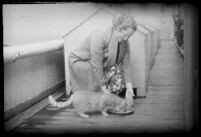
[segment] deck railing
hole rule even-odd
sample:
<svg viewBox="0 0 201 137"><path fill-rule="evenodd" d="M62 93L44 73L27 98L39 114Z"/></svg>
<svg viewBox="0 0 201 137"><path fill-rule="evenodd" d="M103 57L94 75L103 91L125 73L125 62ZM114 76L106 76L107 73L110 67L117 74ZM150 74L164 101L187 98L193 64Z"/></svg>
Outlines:
<svg viewBox="0 0 201 137"><path fill-rule="evenodd" d="M36 43L32 44L19 45L13 46L4 46L3 48L4 64L7 64L15 62L16 60L24 58L38 55L42 54L56 51L61 50L63 49L64 45L64 41L63 39L59 39L57 40L45 42Z"/></svg>
<svg viewBox="0 0 201 137"><path fill-rule="evenodd" d="M182 49L182 48L178 46L177 42L175 42L175 44L179 53L182 58L183 60L184 58L184 49Z"/></svg>

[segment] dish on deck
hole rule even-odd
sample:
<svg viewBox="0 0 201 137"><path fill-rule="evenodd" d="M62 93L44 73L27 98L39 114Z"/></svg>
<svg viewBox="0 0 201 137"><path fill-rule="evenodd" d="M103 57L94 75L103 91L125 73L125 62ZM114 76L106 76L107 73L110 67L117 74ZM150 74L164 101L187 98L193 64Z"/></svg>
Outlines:
<svg viewBox="0 0 201 137"><path fill-rule="evenodd" d="M124 112L113 111L109 111L109 113L119 115L126 115L131 114L135 112L135 108L132 108L130 111Z"/></svg>

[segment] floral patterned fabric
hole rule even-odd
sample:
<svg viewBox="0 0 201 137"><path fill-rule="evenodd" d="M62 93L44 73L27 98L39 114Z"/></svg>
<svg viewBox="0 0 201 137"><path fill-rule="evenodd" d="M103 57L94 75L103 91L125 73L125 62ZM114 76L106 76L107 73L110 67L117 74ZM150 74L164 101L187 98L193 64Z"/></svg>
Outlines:
<svg viewBox="0 0 201 137"><path fill-rule="evenodd" d="M106 76L108 80L108 85L107 85L108 87L107 88L113 93L117 95L118 95L122 94L120 93L123 92L125 88L125 84L122 73L120 68L117 64L113 66L112 66L107 73Z"/></svg>

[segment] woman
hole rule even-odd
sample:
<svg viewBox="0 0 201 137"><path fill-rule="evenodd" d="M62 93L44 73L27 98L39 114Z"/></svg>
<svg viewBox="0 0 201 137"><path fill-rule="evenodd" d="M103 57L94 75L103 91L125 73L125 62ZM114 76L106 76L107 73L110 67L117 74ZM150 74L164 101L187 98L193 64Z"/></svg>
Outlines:
<svg viewBox="0 0 201 137"><path fill-rule="evenodd" d="M99 91L101 90L106 93L110 93L111 92L115 94L119 94L124 87L124 82L125 80L126 92L126 96L130 95L134 96L131 78L130 50L128 38L129 39L137 29L136 21L131 15L123 14L117 18L113 18L113 25L108 27L106 30L99 31L95 31L87 37L85 41L77 48L73 51L69 53L69 62L70 82L73 92L80 90L84 90Z"/></svg>

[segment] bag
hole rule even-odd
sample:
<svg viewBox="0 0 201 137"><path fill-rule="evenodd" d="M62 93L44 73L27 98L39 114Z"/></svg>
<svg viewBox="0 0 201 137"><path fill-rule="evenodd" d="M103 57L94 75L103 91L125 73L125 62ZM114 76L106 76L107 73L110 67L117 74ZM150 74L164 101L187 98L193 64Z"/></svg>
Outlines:
<svg viewBox="0 0 201 137"><path fill-rule="evenodd" d="M108 72L106 74L107 80L108 78L107 88L113 93L117 95L120 95L122 91L123 92L125 89L125 84L121 69L120 70L119 64L118 66L117 64L109 68Z"/></svg>

